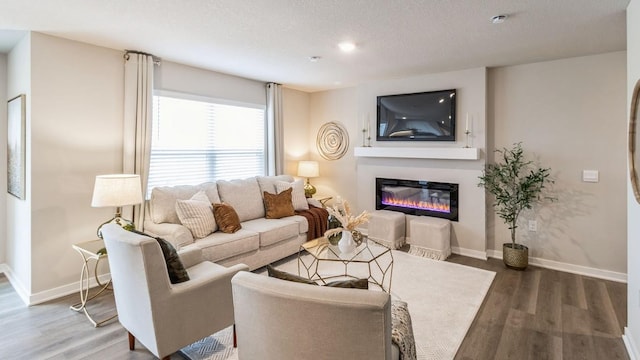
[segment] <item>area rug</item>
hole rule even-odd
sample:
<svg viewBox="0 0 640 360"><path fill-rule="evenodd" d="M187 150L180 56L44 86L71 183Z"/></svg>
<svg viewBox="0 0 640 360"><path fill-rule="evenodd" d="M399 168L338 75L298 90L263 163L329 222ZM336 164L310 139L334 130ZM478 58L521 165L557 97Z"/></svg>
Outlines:
<svg viewBox="0 0 640 360"><path fill-rule="evenodd" d="M409 311L411 315L415 339L419 360L444 360L453 359L479 309L495 275L493 272L452 263L425 258L393 250L394 263L391 294L393 298L398 298L408 303ZM232 328L228 328L183 349L182 354L192 360L237 360L237 352L232 346ZM295 257L276 266L281 270L297 274L297 259Z"/></svg>

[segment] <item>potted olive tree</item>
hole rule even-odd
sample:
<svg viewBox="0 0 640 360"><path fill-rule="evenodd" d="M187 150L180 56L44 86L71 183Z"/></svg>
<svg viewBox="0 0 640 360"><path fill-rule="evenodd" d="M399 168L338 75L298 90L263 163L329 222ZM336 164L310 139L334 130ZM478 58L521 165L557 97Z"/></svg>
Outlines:
<svg viewBox="0 0 640 360"><path fill-rule="evenodd" d="M541 199L541 193L546 185L553 182L550 178L550 169L537 167L530 161L525 160L521 143L517 143L510 149L504 148L495 152L501 155L495 164L488 164L480 177L480 182L477 186L483 186L494 198L493 206L496 213L507 225L511 233L511 243L503 243L503 261L507 267L522 270L528 266L528 248L521 244L516 243L516 231L519 216L524 209L531 209L533 205ZM545 197L552 200L553 198Z"/></svg>

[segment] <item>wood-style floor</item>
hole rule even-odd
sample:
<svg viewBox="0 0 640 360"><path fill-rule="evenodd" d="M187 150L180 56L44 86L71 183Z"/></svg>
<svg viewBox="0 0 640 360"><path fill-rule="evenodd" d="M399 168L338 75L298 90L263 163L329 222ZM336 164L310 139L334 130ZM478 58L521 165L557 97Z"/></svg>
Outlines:
<svg viewBox="0 0 640 360"><path fill-rule="evenodd" d="M492 259L486 261L453 255L448 261L489 270L496 272L496 277L480 309L457 354L456 359L567 359L628 359L621 337L626 321L626 285L532 266L522 272L506 269L500 260ZM126 332L116 320L95 329L83 315L70 310L69 306L78 300L78 294L73 294L42 305L25 307L5 276L0 274L0 359L154 359L153 355L138 343L134 352L129 351ZM98 319L109 316L115 305L111 294L99 297L90 307ZM171 359L183 359L180 355L174 354Z"/></svg>
<svg viewBox="0 0 640 360"><path fill-rule="evenodd" d="M491 259L486 261L454 255L448 261L497 272L494 281L483 303L457 354L455 359L566 359L589 359L598 360L629 359L621 337L626 324L627 286L623 284L531 266L524 271L507 270L500 259Z"/></svg>

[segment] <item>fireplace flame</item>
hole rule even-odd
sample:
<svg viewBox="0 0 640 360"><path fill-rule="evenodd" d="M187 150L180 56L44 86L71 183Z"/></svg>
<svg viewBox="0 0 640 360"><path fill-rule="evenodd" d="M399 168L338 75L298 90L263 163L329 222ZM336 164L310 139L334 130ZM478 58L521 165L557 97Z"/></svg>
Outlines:
<svg viewBox="0 0 640 360"><path fill-rule="evenodd" d="M423 210L435 211L436 212L450 213L450 203L443 203L426 201L422 201L406 199L402 199L396 198L392 196L387 195L382 197L382 204L386 205Z"/></svg>

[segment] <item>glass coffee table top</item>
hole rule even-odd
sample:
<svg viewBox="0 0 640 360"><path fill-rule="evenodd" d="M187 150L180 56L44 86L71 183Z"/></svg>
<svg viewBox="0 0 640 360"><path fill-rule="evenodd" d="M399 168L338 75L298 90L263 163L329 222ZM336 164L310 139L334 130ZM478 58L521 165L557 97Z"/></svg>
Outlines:
<svg viewBox="0 0 640 360"><path fill-rule="evenodd" d="M367 278L370 284L376 285L386 292L391 292L391 278L393 270L393 257L391 249L373 242L365 240L352 251L345 253L341 252L337 245L332 245L323 237L302 244L298 253L298 272L300 276L305 276L310 279L325 284L330 280L363 278Z"/></svg>

